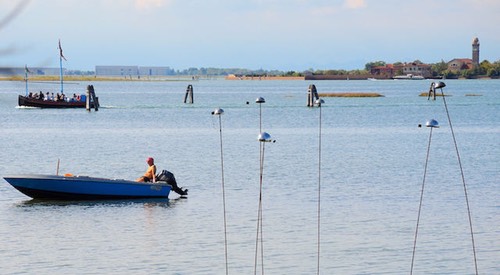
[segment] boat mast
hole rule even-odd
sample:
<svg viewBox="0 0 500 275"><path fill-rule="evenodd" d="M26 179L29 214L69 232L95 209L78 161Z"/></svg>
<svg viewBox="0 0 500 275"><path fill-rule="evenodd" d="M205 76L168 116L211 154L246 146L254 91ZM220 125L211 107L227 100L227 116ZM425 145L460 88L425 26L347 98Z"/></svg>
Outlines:
<svg viewBox="0 0 500 275"><path fill-rule="evenodd" d="M25 65L25 83L26 89L25 94L27 98L28 95L28 73L30 72L26 64Z"/></svg>
<svg viewBox="0 0 500 275"><path fill-rule="evenodd" d="M67 61L63 54L60 40L59 38L59 43L60 59L60 78L61 92L62 95L63 91L63 78L62 63L63 58L66 62Z"/></svg>

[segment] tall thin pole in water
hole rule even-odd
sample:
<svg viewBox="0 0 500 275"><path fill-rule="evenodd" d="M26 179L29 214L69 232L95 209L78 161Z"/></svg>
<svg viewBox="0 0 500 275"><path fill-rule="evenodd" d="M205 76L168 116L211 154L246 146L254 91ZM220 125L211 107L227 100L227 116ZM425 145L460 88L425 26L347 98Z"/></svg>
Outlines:
<svg viewBox="0 0 500 275"><path fill-rule="evenodd" d="M223 208L223 216L224 232L224 236L225 258L225 265L226 275L228 274L228 259L227 238L227 232L226 211L225 194L224 173L223 147L222 130L222 126L221 117L224 112L224 110L219 108L212 112L213 115L217 115L219 120L220 145L221 167L221 186L222 190Z"/></svg>
<svg viewBox="0 0 500 275"><path fill-rule="evenodd" d="M28 95L28 73L30 72L26 64L25 66L25 80L26 91L25 93L27 97Z"/></svg>
<svg viewBox="0 0 500 275"><path fill-rule="evenodd" d="M255 275L257 271L257 263L259 247L259 238L260 240L261 262L261 274L264 274L264 265L263 258L264 260L263 251L263 232L262 219L263 221L262 212L262 193L263 173L264 151L264 144L263 142L270 138L270 135L266 133L262 133L262 104L265 103L265 99L261 97L256 99L256 103L259 104L259 133L260 133L258 138L259 142L259 155L260 153L259 160L260 169L259 176L259 195L258 212L257 223L256 242L255 251L254 272Z"/></svg>
<svg viewBox="0 0 500 275"><path fill-rule="evenodd" d="M320 272L320 237L321 215L321 156L322 142L321 144L322 138L322 114L321 107L325 100L319 99L316 102L318 106L319 110L319 133L318 156L318 194L317 217L318 217L317 224L317 274L321 273Z"/></svg>
<svg viewBox="0 0 500 275"><path fill-rule="evenodd" d="M411 264L410 275L413 274L413 269L416 249L417 239L420 220L422 206L424 190L426 177L429 158L432 135L433 128L439 128L438 123L436 120L432 119L433 120L429 120L426 124L427 125L425 126L430 128L430 132L428 142L427 150L426 159L424 167L424 172L422 185L421 190L417 219L415 232L412 256Z"/></svg>
<svg viewBox="0 0 500 275"><path fill-rule="evenodd" d="M441 89L442 96L447 117L450 128L451 133L453 140L460 170L466 205L467 209L471 240L472 244L472 248L474 261L475 273L476 275L478 274L478 270L476 253L472 220L469 203L466 185L462 164L452 124L443 89L447 85L443 82L432 82L430 88L429 92L428 101L430 99L432 93L434 101L436 98L436 89ZM413 254L410 274L412 274L414 257L418 230L418 219L417 221L417 228L415 233L414 248ZM431 127L431 131L433 127L437 127L437 121L433 120L427 123L427 127ZM423 187L422 185L422 190L421 199L422 201ZM419 218L420 216L420 209L421 205L419 208ZM429 147L430 145L430 136L429 138ZM424 181L425 179L425 173L424 175Z"/></svg>
<svg viewBox="0 0 500 275"><path fill-rule="evenodd" d="M275 142L267 132L261 132L258 137L258 142L262 143L261 150L260 166L259 187L260 185L259 192L259 205L257 223L257 232L256 243L255 258L254 275L257 271L257 263L259 247L259 235L260 237L260 241L261 263L261 274L264 274L264 261L263 263L264 255L263 243L262 226L262 212L263 214L262 205L262 196L263 176L264 162L265 142Z"/></svg>
<svg viewBox="0 0 500 275"><path fill-rule="evenodd" d="M460 156L457 143L454 132L453 127L448 109L443 89L446 85L442 82L438 82L434 87L434 89L441 89L442 96L446 113L447 115L449 125L455 149L460 170L465 199L468 216L470 232L473 253L475 272L476 275L478 274L477 260L476 253L474 237L470 207L469 203L467 190L464 173Z"/></svg>

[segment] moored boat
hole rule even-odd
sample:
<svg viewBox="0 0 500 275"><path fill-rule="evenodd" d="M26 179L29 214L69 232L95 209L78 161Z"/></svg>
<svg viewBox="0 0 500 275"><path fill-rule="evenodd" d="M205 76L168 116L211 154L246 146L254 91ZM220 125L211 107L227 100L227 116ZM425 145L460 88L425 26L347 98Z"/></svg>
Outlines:
<svg viewBox="0 0 500 275"><path fill-rule="evenodd" d="M122 179L112 179L83 176L75 176L68 174L64 176L54 175L15 175L5 176L4 179L15 188L24 194L35 199L79 200L119 199L161 198L168 198L172 186L164 182L158 182L154 183L148 182L139 182Z"/></svg>
<svg viewBox="0 0 500 275"><path fill-rule="evenodd" d="M426 79L421 75L418 75L408 74L406 75L398 75L393 77L393 79L398 80L422 80Z"/></svg>
<svg viewBox="0 0 500 275"><path fill-rule="evenodd" d="M60 40L59 44L60 74L60 86L61 84L60 94L54 95L53 92L50 96L48 92L44 93L41 91L38 93L30 93L28 87L28 75L30 72L26 64L25 67L25 76L26 96L18 95L18 105L21 106L45 108L87 108L87 110L94 109L97 111L99 106L99 102L94 90L93 85L87 85L87 95L83 94L79 95L74 94L72 98L68 98L64 95L63 82L63 78L62 59L67 60L63 55Z"/></svg>
<svg viewBox="0 0 500 275"><path fill-rule="evenodd" d="M21 106L33 107L44 108L86 108L86 99L85 95L81 95L79 100L75 99L65 100L58 100L60 101L52 100L48 100L42 99L26 96L18 95L18 105ZM90 108L94 108L94 102L90 100Z"/></svg>

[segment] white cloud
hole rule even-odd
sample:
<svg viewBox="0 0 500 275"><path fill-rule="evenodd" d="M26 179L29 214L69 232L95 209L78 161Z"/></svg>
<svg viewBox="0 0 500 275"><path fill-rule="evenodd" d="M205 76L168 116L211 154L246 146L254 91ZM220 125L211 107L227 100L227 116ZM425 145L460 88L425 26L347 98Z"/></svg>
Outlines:
<svg viewBox="0 0 500 275"><path fill-rule="evenodd" d="M174 0L135 0L135 6L139 9L146 9L153 8L162 7L169 4L169 3L173 1Z"/></svg>
<svg viewBox="0 0 500 275"><path fill-rule="evenodd" d="M349 9L356 9L365 8L367 5L365 1L366 0L345 0L344 4L344 8L345 7Z"/></svg>

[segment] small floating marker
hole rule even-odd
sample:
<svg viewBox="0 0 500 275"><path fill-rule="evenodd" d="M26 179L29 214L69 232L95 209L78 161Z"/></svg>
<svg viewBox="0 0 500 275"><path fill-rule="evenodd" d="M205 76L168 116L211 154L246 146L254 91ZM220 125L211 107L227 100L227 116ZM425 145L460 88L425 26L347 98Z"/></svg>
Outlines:
<svg viewBox="0 0 500 275"><path fill-rule="evenodd" d="M322 104L326 102L324 100L319 98L319 99L316 100L315 103L318 107L321 107Z"/></svg>
<svg viewBox="0 0 500 275"><path fill-rule="evenodd" d="M261 103L265 103L265 99L262 97L258 97L255 102L261 104Z"/></svg>
<svg viewBox="0 0 500 275"><path fill-rule="evenodd" d="M212 115L222 115L224 112L224 110L220 108L217 109L212 112Z"/></svg>
<svg viewBox="0 0 500 275"><path fill-rule="evenodd" d="M260 133L258 137L258 141L263 142L274 142L276 141L271 139L271 135L270 134L266 132L261 132L263 133Z"/></svg>
<svg viewBox="0 0 500 275"><path fill-rule="evenodd" d="M446 85L445 83L440 81L441 82L439 82L436 84L434 84L434 88L437 89L441 89L447 86Z"/></svg>
<svg viewBox="0 0 500 275"><path fill-rule="evenodd" d="M439 123L434 119L432 119L426 122L426 127L437 128L439 128Z"/></svg>

